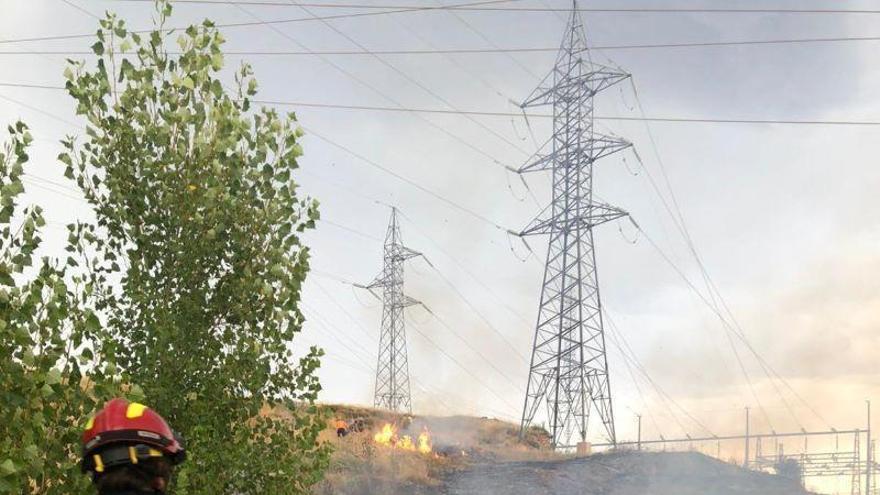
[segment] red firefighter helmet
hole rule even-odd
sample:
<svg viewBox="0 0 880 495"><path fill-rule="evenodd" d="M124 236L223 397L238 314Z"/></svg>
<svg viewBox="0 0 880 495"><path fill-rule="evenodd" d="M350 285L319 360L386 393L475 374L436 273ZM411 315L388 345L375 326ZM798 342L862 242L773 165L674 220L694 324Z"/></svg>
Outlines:
<svg viewBox="0 0 880 495"><path fill-rule="evenodd" d="M124 464L136 464L141 460L158 457L166 457L173 464L180 464L185 458L185 451L182 437L175 433L158 413L144 405L117 398L106 403L103 409L87 422L82 438L83 459L81 468L83 472L91 472L95 475L103 473L106 468Z"/></svg>

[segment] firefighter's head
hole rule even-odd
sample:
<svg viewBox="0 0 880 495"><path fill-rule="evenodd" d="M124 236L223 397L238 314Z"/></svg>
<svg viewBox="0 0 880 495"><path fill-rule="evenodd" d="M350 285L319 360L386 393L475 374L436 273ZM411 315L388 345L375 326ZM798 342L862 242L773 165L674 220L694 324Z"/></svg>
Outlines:
<svg viewBox="0 0 880 495"><path fill-rule="evenodd" d="M170 478L173 467L185 459L185 451L182 438L172 430L161 416L144 405L118 398L110 401L92 418L87 422L82 438L82 471L91 474L99 493L126 491L153 493L164 493Z"/></svg>

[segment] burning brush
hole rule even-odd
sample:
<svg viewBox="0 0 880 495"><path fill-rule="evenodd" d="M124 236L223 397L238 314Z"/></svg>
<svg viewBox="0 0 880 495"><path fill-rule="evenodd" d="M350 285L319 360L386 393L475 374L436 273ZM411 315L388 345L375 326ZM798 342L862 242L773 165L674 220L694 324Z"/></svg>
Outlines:
<svg viewBox="0 0 880 495"><path fill-rule="evenodd" d="M432 453L432 443L430 433L426 427L418 436L415 443L410 435L405 435L399 436L398 431L396 426L390 423L386 423L379 432L374 435L374 442L387 447L410 451L417 451L422 454L428 454Z"/></svg>

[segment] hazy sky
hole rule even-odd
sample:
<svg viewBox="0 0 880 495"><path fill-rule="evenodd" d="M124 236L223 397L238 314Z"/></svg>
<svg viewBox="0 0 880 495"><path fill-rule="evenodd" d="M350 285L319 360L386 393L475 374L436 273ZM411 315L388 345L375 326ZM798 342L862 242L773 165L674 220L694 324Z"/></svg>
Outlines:
<svg viewBox="0 0 880 495"><path fill-rule="evenodd" d="M751 343L771 365L825 420L819 419L780 382L771 383L757 361L739 341L736 346L759 400L750 391L721 323L629 222L605 225L597 233L597 244L603 301L627 342L656 383L717 434L742 430L742 408L753 406L753 430L862 427L864 398L880 396L877 366L880 314L880 175L877 127L694 123L652 123L649 127L697 251ZM390 210L374 200L395 204L403 211L403 236L409 246L422 252L471 304L467 305L428 264L416 259L407 266L407 290L491 361L491 367L427 312L417 307L408 310L410 367L416 411L519 417L528 367L498 333L525 355L529 354L547 239L528 240L536 255L523 262L527 249L498 230L316 137L321 135L509 229L521 229L549 200L549 174L526 177L539 204L497 163L520 166L536 148L523 118L440 115L291 107L308 131L299 179L305 192L321 200L324 223L307 236L316 268L305 289L307 329L295 346L317 343L329 350L322 372L325 400L370 404L381 307L369 296L336 279L367 282L381 269L381 243ZM806 120L880 120L878 42L847 42L595 51L597 61L609 57L632 74L646 114L661 117ZM505 54L407 55L250 56L265 100L511 112L549 70L556 55L550 51ZM565 15L551 12L446 12L434 11L223 29L231 51L378 50L558 46ZM584 13L589 39L597 46L878 35L879 14ZM596 194L625 209L705 295L699 268L649 180L649 173L671 201L645 123L602 121L602 129L632 140L648 171L628 151L597 163ZM61 245L65 223L88 212L55 160L58 137L79 130L36 110L76 123L69 97L59 91L0 87L0 95L30 104L29 109L0 97L0 120L26 119L38 139L29 174L29 198L44 205L51 223L46 241ZM0 39L94 32L97 21L84 12L118 11L135 28L150 28L152 4L96 0L0 0ZM644 435L673 437L702 431L678 412L675 419L644 378L635 384L619 350L609 341L609 362L620 438L634 437L635 413L645 413ZM179 4L170 25L180 26L208 17L219 23L311 17L300 7ZM3 55L3 82L60 85L64 55ZM582 2L583 7L872 8L869 2L765 2L672 1ZM598 115L640 116L630 85L606 91L597 101ZM86 50L92 39L2 44L0 50ZM549 121L531 118L529 124L539 144L548 137ZM570 6L568 0L520 0L514 6ZM436 350L416 329L444 348L467 372ZM353 13L358 9L308 9L318 15ZM436 5L448 0L412 0L401 4Z"/></svg>

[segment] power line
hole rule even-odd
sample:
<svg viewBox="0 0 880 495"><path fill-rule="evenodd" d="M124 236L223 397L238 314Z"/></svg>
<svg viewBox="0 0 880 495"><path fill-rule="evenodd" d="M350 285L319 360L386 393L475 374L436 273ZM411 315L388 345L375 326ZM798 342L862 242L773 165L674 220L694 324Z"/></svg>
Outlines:
<svg viewBox="0 0 880 495"><path fill-rule="evenodd" d="M531 324L491 289L486 283L481 280L429 235L414 221L401 211L402 218L408 220L413 228L422 236L431 243L483 288L483 290L490 294L503 306L515 316L522 320L527 325ZM506 338L503 334L493 326L481 312L474 307L455 285L432 264L428 265L437 272L448 286L482 319L494 331L522 358L526 359ZM377 241L382 241L380 239L340 224L335 224L336 226L360 235L371 238ZM376 199L357 193L363 199L374 203L385 204ZM339 183L331 182L330 183L349 192L357 192ZM339 277L333 278L344 283L353 285L354 283ZM319 274L330 276L330 274L324 272Z"/></svg>
<svg viewBox="0 0 880 495"><path fill-rule="evenodd" d="M383 242L383 239L378 237L338 223L328 220L324 219L320 219L318 224L323 223L333 226L337 228L371 240L379 242Z"/></svg>
<svg viewBox="0 0 880 495"><path fill-rule="evenodd" d="M436 10L442 9L436 6L405 8L393 10L386 10L378 12L366 12L315 17L281 19L251 22L225 23L213 24L218 28L232 28L262 26L272 24L284 24L322 20L363 17L392 14ZM51 41L90 38L94 37L95 33L83 33L81 34L59 35L10 39L0 39L0 44ZM454 5L461 7L521 1L522 0L488 0L484 1ZM166 33L185 30L185 27L164 28L158 31ZM128 32L142 34L148 34L156 30L152 29L132 30ZM239 8L243 4L236 4Z"/></svg>
<svg viewBox="0 0 880 495"><path fill-rule="evenodd" d="M89 11L82 7L81 7L70 0L60 0L71 7L88 16L101 21L101 17L98 16Z"/></svg>
<svg viewBox="0 0 880 495"><path fill-rule="evenodd" d="M785 384L788 389L803 403L818 417L827 423L822 416L799 395L790 385L771 368L768 369L772 373ZM41 113L50 117L61 121L67 123L71 123L54 115L41 110L31 106L19 101L0 95L0 98L3 98L12 101L12 102ZM745 341L746 345L750 348L751 352L756 355L765 371L767 371L769 366L763 359L760 355L756 354L756 352L747 341ZM713 311L721 317L723 322L727 324L725 319L721 316L718 309L713 307ZM484 220L494 224L497 228L502 228L490 220L483 218ZM744 335L737 334L738 338L744 339ZM704 302L709 303L707 300L700 295ZM450 204L454 205L456 203L446 200ZM668 263L672 263L672 260L667 259ZM342 146L335 143L330 143L338 146ZM41 186L38 184L32 184L38 187ZM347 151L352 152L346 148L342 148ZM658 249L660 248L654 244L655 248ZM679 271L680 275L684 277L684 275ZM460 209L464 207L456 206ZM696 290L694 286L690 286L695 290ZM73 198L76 199L81 200L81 198ZM474 212L468 212L474 215ZM359 158L363 158L356 154ZM400 175L396 177L401 178ZM479 219L479 214L476 214L478 217ZM650 239L648 240L653 243ZM322 136L318 136L319 138ZM729 308L727 311L729 312ZM384 170L388 171L387 169Z"/></svg>
<svg viewBox="0 0 880 495"><path fill-rule="evenodd" d="M713 436L716 436L707 426L698 420L680 405L660 387L641 364L627 341L619 331L615 322L605 310L603 313L609 322L609 328L612 334L616 333L623 343L625 347L630 353L637 368L660 396L665 398L677 408L689 419L706 432ZM623 350L622 346L617 349Z"/></svg>
<svg viewBox="0 0 880 495"><path fill-rule="evenodd" d="M424 392L437 396L436 398L443 403L446 408L455 415L456 410L443 401L441 396L448 397L456 401L470 406L474 413L479 414L487 411L495 415L500 418L513 422L518 421L508 416L505 412L490 408L486 408L484 404L475 403L471 400L462 396L446 391L440 391L429 384L422 384L415 382L413 383Z"/></svg>
<svg viewBox="0 0 880 495"><path fill-rule="evenodd" d="M495 49L501 49L494 41L456 12L451 10L447 12L469 30L480 38L490 46ZM505 53L505 56L517 66L528 74L540 80L542 78L530 68L514 57L509 53Z"/></svg>
<svg viewBox="0 0 880 495"><path fill-rule="evenodd" d="M441 202L470 216L505 232L510 230L481 214L473 210L443 196L411 179L407 178L377 162L366 157L349 148L330 139L304 126L303 127L308 133L337 148L357 158L367 164L392 176L401 181L406 183L422 192L427 194Z"/></svg>
<svg viewBox="0 0 880 495"><path fill-rule="evenodd" d="M330 332L330 335L355 357L362 361L358 363L346 360L339 355L328 354L327 357L340 361L340 362L360 371L365 371L369 373L373 373L373 369L368 365L364 366L364 357L361 353L357 352L361 348L353 348L344 343L336 334ZM312 308L308 310L314 314L316 322L320 323L327 329L335 329L338 333L338 329L328 322L330 321ZM360 326L342 306L340 306L331 296L331 299L337 307L349 314L349 318L354 322ZM427 389L415 380L412 380L415 385L423 390ZM452 411L448 404L440 400L446 408ZM319 286L323 292L330 297L326 290ZM463 368L466 373L473 375L467 369ZM428 340L436 346L435 342ZM456 362L460 367L460 363Z"/></svg>
<svg viewBox="0 0 880 495"><path fill-rule="evenodd" d="M360 354L348 344L343 341L341 337L337 335L338 329L330 323L328 319L314 309L307 306L303 303L303 309L313 314L315 322L320 324L326 329L334 329L336 332L328 332L329 335L354 356L359 359L362 363L354 363L339 356L329 356L343 363L361 370L372 372L369 366ZM496 367L480 352L473 347L460 335L436 315L432 312L432 316L486 362L516 389L516 386L507 375ZM349 312L336 301L324 287L317 283L317 286L331 301L338 308L369 337L374 340ZM418 329L415 329L419 334L472 377L477 377L467 369L458 361L448 354L437 344ZM311 269L318 274L325 275L347 284L353 283L343 278L332 276L318 270ZM53 184L58 184L51 181L34 176L29 176L25 178L37 178ZM46 187L46 190L60 194L67 194ZM32 184L38 187L45 187L38 183ZM487 388L497 396L491 388L483 384ZM82 200L73 196L69 196L73 199ZM505 400L499 396L502 401Z"/></svg>
<svg viewBox="0 0 880 495"><path fill-rule="evenodd" d="M554 53L559 47L517 47L515 48L469 48L374 50L367 52L350 50L278 51L256 50L244 51L226 50L223 55L232 56L320 56L337 55L342 56L389 55L484 54L507 53ZM802 44L849 42L873 42L880 41L880 36L843 36L839 37L824 37L760 40L742 40L695 42L684 42L596 45L589 48L593 51L668 49L683 48ZM285 22L338 19L345 16L327 16L321 17L274 21L269 20L232 24L215 24L219 28L280 24ZM64 35L0 40L0 44L63 40L94 37L93 33L77 35ZM94 55L88 51L52 50L29 50L25 51L1 51L0 55ZM149 34L150 30L132 31ZM167 52L172 55L180 52Z"/></svg>
<svg viewBox="0 0 880 495"><path fill-rule="evenodd" d="M653 150L664 177L678 217L673 213L656 184L650 171L642 165L655 192L659 197L665 208L684 237L695 257L696 252L689 234L685 226L683 217L665 170L665 166L660 156L658 148L649 124L645 122L644 124ZM745 366L738 350L729 332L725 332L725 336L741 372L745 379L751 394L770 429L773 429L772 422L755 390L753 382ZM630 82L640 111L644 116L644 109L641 103L635 84L631 78ZM704 280L709 275L704 271Z"/></svg>
<svg viewBox="0 0 880 495"><path fill-rule="evenodd" d="M433 312L431 312L432 316L486 362L507 381L512 386L516 389L516 385L510 380L509 376L500 370L485 357L482 353L471 346L469 342L456 332ZM458 361L443 350L440 346L419 330L415 330L443 354L464 370L467 373L476 379L476 376L467 369ZM327 329L336 329L328 320L315 310L304 305L303 309L307 310L314 315L314 321L318 322ZM318 287L331 301L335 305L348 316L349 319L359 327L362 331L366 332L348 311L343 308L319 283ZM329 333L335 340L353 355L362 361L362 365L369 366L357 352L334 333ZM347 284L352 284L352 282L340 277L333 276L319 270L311 269L318 274L328 276ZM500 399L505 400L499 396L489 387L482 383L487 388ZM60 194L65 194L59 191L47 188L47 190ZM82 201L83 198L69 197ZM37 182L32 185L42 187ZM343 359L337 356L336 359ZM354 230L346 228L346 230Z"/></svg>
<svg viewBox="0 0 880 495"><path fill-rule="evenodd" d="M736 327L740 338L758 361L791 416L797 424L803 428L794 411L770 374L775 372L757 351L748 341L743 331L711 277L696 249L695 244L688 229L667 173L665 165L661 157L649 123L644 123L651 145L673 205L675 213L671 210L648 169L642 164L648 178L654 190L660 198L663 205L672 218L675 225L683 237L700 270L710 296L717 309L716 295ZM750 379L743 366L738 353L729 332L725 333L757 403L768 424L773 428L765 409L757 397ZM629 79L640 113L646 114L633 79ZM787 382L779 377L794 394L799 399L806 404Z"/></svg>
<svg viewBox="0 0 880 495"><path fill-rule="evenodd" d="M475 306L444 274L425 258L425 260L432 269L451 290L488 326L494 333L500 337L509 348L528 365L528 358L520 352L514 344L489 321L487 317L482 314Z"/></svg>
<svg viewBox="0 0 880 495"><path fill-rule="evenodd" d="M638 229L651 246L661 257L679 276L691 290L719 319L724 327L732 332L746 347L755 357L761 366L765 367L765 371L772 374L785 385L794 396L800 401L818 418L830 427L830 425L824 417L820 414L795 391L788 382L777 373L764 359L751 344L742 332L734 328L717 306L712 304L696 287L684 273L644 230Z"/></svg>
<svg viewBox="0 0 880 495"><path fill-rule="evenodd" d="M623 358L623 361L643 403L643 407L648 410L647 402L645 400L633 369L642 366L635 356L630 357L621 343L623 337L611 324L609 327L609 334L612 345L617 349ZM677 415L670 406L663 395L654 387L654 392L657 396L661 405L665 407L668 412L670 417L676 422L683 434L687 435L687 430ZM662 433L655 421L654 424L662 438ZM653 387L650 381L646 381L648 385ZM638 368L637 371L642 372ZM651 417L653 422L653 414Z"/></svg>
<svg viewBox="0 0 880 495"><path fill-rule="evenodd" d="M477 219L494 227L499 230L506 231L510 231L498 223L479 213L439 194L433 191L413 180L401 175L396 172L358 153L353 150L326 137L309 128L304 127L309 133L329 144L359 159L365 163L386 173L404 182L446 204ZM8 100L12 102L73 126L80 127L73 123L55 115L14 99L1 95L0 98ZM42 89L63 89L63 88L44 85L33 85ZM5 83L0 83L1 87ZM24 85L18 85L20 88Z"/></svg>
<svg viewBox="0 0 880 495"><path fill-rule="evenodd" d="M431 263L429 261L429 265L443 280L471 309L479 317L517 354L527 362L527 360L505 336L491 324L485 316L463 295L460 290ZM507 378L506 374L499 370L481 353L475 349L462 337L434 313L428 310L438 321L452 333L461 340L473 351L481 357L495 369L498 373ZM369 235L344 226L340 224L335 224L339 227L357 234L369 237ZM425 233L421 229L417 229L421 235L433 243L442 251L439 245ZM467 273L484 287L487 291L491 292L490 288L476 278L471 272ZM462 265L449 254L444 251L444 254L460 266L463 270L467 271ZM418 227L418 225L401 212L401 215L409 221L413 226ZM354 284L344 279L336 277L336 279L348 284ZM372 202L379 202L372 198L364 197ZM510 311L519 316L513 309L507 306ZM510 382L513 386L519 388L512 382ZM382 239L373 238L378 241ZM338 187L343 187L337 184Z"/></svg>
<svg viewBox="0 0 880 495"><path fill-rule="evenodd" d="M82 126L66 119L58 116L50 112L46 111L22 101L0 94L0 99L2 99L10 102L38 113L52 119L66 124L82 130L86 130Z"/></svg>
<svg viewBox="0 0 880 495"><path fill-rule="evenodd" d="M663 437L663 432L656 421L655 414L646 414L650 410L641 387L639 383L630 361L623 351L619 343L615 342L615 346L624 358L623 361L629 375L636 390L645 413L651 421L655 429L660 436ZM616 341L616 336L612 335L612 339ZM682 428L683 433L687 432ZM668 410L672 413L671 409Z"/></svg>
<svg viewBox="0 0 880 495"><path fill-rule="evenodd" d="M315 281L315 285L339 310L343 312L347 317L361 332L365 336L374 343L377 343L376 337L369 332L346 308L339 303L337 299L316 280Z"/></svg>
<svg viewBox="0 0 880 495"><path fill-rule="evenodd" d="M351 355L359 359L365 367L371 369L368 361L361 356L357 351L357 347L352 347L335 333L339 331L331 323L318 312L301 301L300 303L302 306L303 310L308 311L313 314L315 323L320 323L329 331L325 332L332 337L342 346L351 353ZM330 328L336 331L334 332L329 332Z"/></svg>
<svg viewBox="0 0 880 495"><path fill-rule="evenodd" d="M459 361L449 354L439 345L424 332L420 328L415 322L414 320L410 320L410 327L414 330L441 353L444 356L458 366L462 370L496 397L512 409L516 409L516 407L510 403L496 392L494 388L486 383L477 375L473 373L460 363Z"/></svg>
<svg viewBox="0 0 880 495"><path fill-rule="evenodd" d="M578 7L574 9L569 8L535 7L466 7L444 6L438 10L485 11L542 12L563 12L568 13L573 11L592 13L696 13L719 14L880 14L880 10L860 9L774 9L692 8L598 8ZM281 7L303 6L318 8L379 9L399 9L404 8L419 9L423 6L399 5L385 5L354 3L298 3L294 5L287 2L262 0L250 1L228 0L175 0L174 4L243 5ZM155 0L115 0L136 3L153 3Z"/></svg>
<svg viewBox="0 0 880 495"><path fill-rule="evenodd" d="M318 133L312 129L303 126L310 134L331 145L357 158L365 163L386 173L410 185L416 189L433 197L439 201L472 217L490 225L499 230L507 232L511 230L502 226L496 222L470 208L463 206L428 188L411 179L399 174L379 163L366 157L339 143ZM28 104L0 94L0 99L4 99L32 110L54 119L82 129L80 126L58 116L35 107Z"/></svg>
<svg viewBox="0 0 880 495"><path fill-rule="evenodd" d="M425 260L432 269L477 316L484 321L489 328L495 333L520 357L527 362L527 358L521 354L515 346L478 310L446 276L429 261L425 257ZM511 384L514 388L519 389L517 385L513 383L505 373L499 369L481 352L472 346L468 340L464 338L427 306L422 306L443 326L486 362ZM359 232L347 228L345 229L357 233Z"/></svg>
<svg viewBox="0 0 880 495"><path fill-rule="evenodd" d="M452 334L468 348L478 356L495 371L515 390L519 392L521 387L515 383L513 381L507 374L494 365L492 361L484 354L473 346L471 344L468 340L462 336L451 326L443 320L434 312L427 307L423 305L424 309L426 309L433 318Z"/></svg>
<svg viewBox="0 0 880 495"><path fill-rule="evenodd" d="M403 218L409 221L412 227L416 229L417 233L421 235L432 244L473 280L482 287L483 290L495 298L497 302L507 309L510 313L527 325L533 324L524 316L515 309L494 291L489 285L484 282L470 269L466 266L448 251L442 247L438 241L431 236L424 230L420 228L418 224L404 214L402 214Z"/></svg>
<svg viewBox="0 0 880 495"><path fill-rule="evenodd" d="M85 199L80 196L76 196L56 189L51 186L47 185L40 181L40 178L31 174L27 174L22 177L24 181L29 184L36 187L76 201L86 203Z"/></svg>
<svg viewBox="0 0 880 495"><path fill-rule="evenodd" d="M713 118L665 117L633 116L608 116L599 115L594 117L595 120L614 121L683 123L751 124L756 125L818 125L841 126L880 126L880 121L855 120L781 119L735 119ZM450 110L412 107L394 107L363 105L349 105L301 101L293 101L254 99L252 103L267 105L294 106L309 108L390 112L439 114L473 116L471 115L502 117L552 118L551 114L482 111L474 110ZM64 90L64 87L44 84L16 83L1 82L0 87L10 87L55 90Z"/></svg>
<svg viewBox="0 0 880 495"><path fill-rule="evenodd" d="M513 382L507 374L494 365L490 359L478 349L471 345L470 341L457 332L452 326L448 324L426 305L422 304L425 310L439 323L465 345L469 349L482 359L502 377L515 389L519 390L520 387ZM318 285L319 289L341 310L348 316L350 320L363 329L350 313L346 310L334 299L330 295L322 286ZM469 307L482 318L484 318L466 299L465 300ZM487 322L490 328L504 338L488 321ZM517 349L505 339L505 342L517 353ZM429 265L443 277L442 273L429 263ZM453 287L457 294L463 298L463 296ZM444 277L444 281L449 282ZM366 329L362 331L366 334Z"/></svg>
<svg viewBox="0 0 880 495"><path fill-rule="evenodd" d="M325 277L347 285L354 285L357 283L350 280L332 273L328 272L312 267L310 267L310 273Z"/></svg>
<svg viewBox="0 0 880 495"><path fill-rule="evenodd" d="M880 125L880 121L834 120L806 120L784 119L731 119L709 118L665 117L653 117L603 116L594 116L595 120L620 121L662 122L697 123L755 124L823 125L872 126ZM457 111L438 109L414 108L400 108L359 105L347 105L309 102L301 102L270 100L253 100L254 103L273 105L287 105L304 107L379 111L477 115L503 117L522 117L524 113L480 111ZM524 115L529 118L552 118L551 114L529 113Z"/></svg>
<svg viewBox="0 0 880 495"><path fill-rule="evenodd" d="M365 372L369 373L373 371L356 362L342 357L336 354L330 354L325 351L325 355L320 359L329 359L350 368L361 372Z"/></svg>
<svg viewBox="0 0 880 495"><path fill-rule="evenodd" d="M486 356L476 349L463 337L448 325L434 313L429 310L429 312L435 320L448 330L471 350L480 357L513 387L518 388L510 379L509 376L499 369L486 358ZM438 344L419 329L414 329L434 347L469 375L476 378L474 374L460 362L449 354ZM357 323L348 311L344 310L336 301L331 298L336 306L345 312L353 322ZM340 277L333 277L345 283L352 285L354 284ZM410 318L409 323L411 327L416 325L415 321ZM328 293L324 287L318 287L329 297ZM484 383L480 381L488 390L495 392ZM496 394L496 396L503 401L505 400Z"/></svg>
<svg viewBox="0 0 880 495"><path fill-rule="evenodd" d="M387 93L366 81L347 69L323 56L320 59L341 73L370 90L397 107L403 107L402 103ZM444 126L439 125L423 116L417 115L415 116L437 130L459 142L470 149L487 158L493 163L502 167L509 168L509 166L502 163L492 155L481 148L466 140L460 136L452 132ZM307 51L311 51L308 47L301 43L285 32L275 26L268 24L264 25L269 29ZM346 37L351 42L357 44L357 42L353 40L330 24L322 20L323 23L335 31ZM239 6L238 9L256 19L260 20L262 19L246 9ZM407 77L403 72L391 66L395 70ZM503 0L506 1L520 1L518 0ZM382 60L377 55L377 59ZM360 44L359 47L363 48ZM430 91L426 88L423 89Z"/></svg>
<svg viewBox="0 0 880 495"><path fill-rule="evenodd" d="M380 200L365 194L361 191L357 189L330 178L302 169L300 173L307 176L310 176L333 186L341 189L349 193L375 205L390 208L392 205L382 200Z"/></svg>
<svg viewBox="0 0 880 495"><path fill-rule="evenodd" d="M512 99L500 89L480 75L469 69L462 64L454 57L444 53L443 58L462 72L468 75L478 81L484 86L505 100ZM415 27L411 27L405 22L396 17L390 18L400 27L424 43L432 49L437 49L437 46L421 33ZM454 16L458 19L460 17Z"/></svg>
<svg viewBox="0 0 880 495"><path fill-rule="evenodd" d="M370 55L376 60L412 84L453 110L458 111L457 107L447 99L442 96L412 76L386 60L380 55L375 53L341 29L325 20L321 20L321 23L331 30L344 38L365 53ZM528 156L530 154L518 145L496 131L471 116L467 115L467 119L519 151ZM307 8L300 6L304 11L315 18L319 18Z"/></svg>

